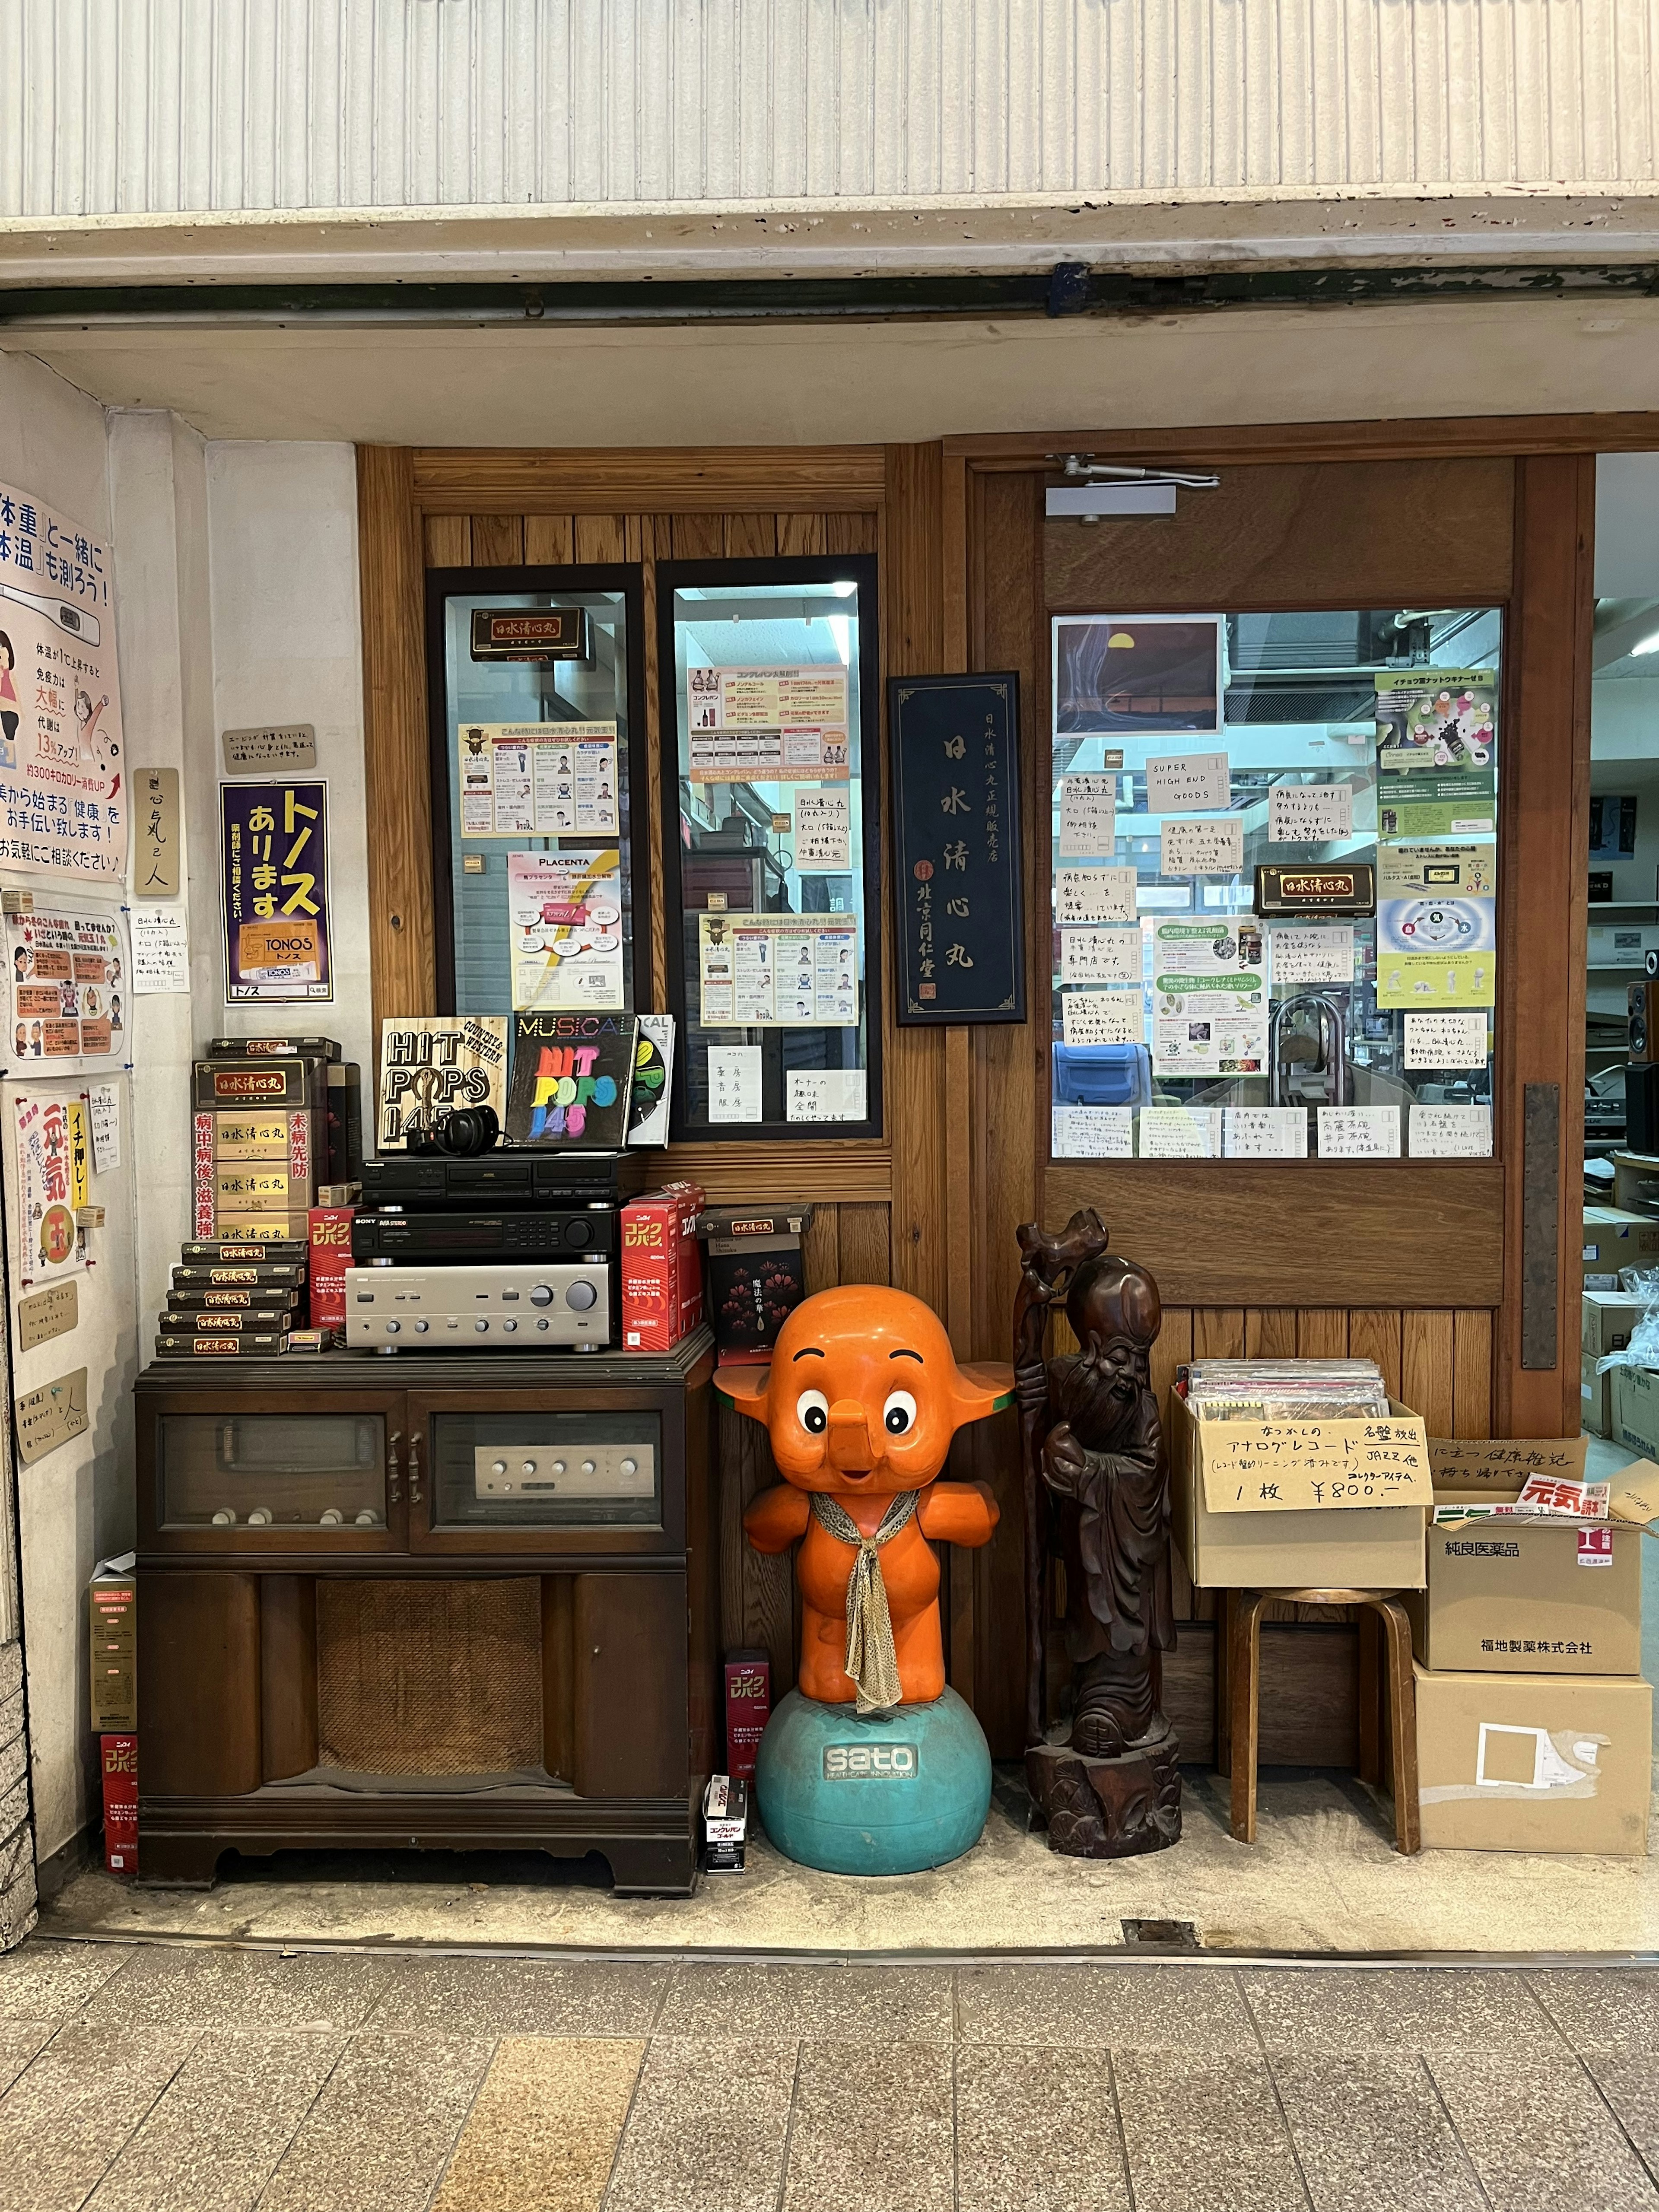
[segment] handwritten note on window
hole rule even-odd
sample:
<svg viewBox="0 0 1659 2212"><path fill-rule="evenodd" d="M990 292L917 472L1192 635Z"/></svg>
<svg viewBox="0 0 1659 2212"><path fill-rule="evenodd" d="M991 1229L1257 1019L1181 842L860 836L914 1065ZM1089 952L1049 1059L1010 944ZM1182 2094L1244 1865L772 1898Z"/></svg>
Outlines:
<svg viewBox="0 0 1659 2212"><path fill-rule="evenodd" d="M1224 1158L1306 1158L1308 1151L1308 1115L1306 1107L1223 1108Z"/></svg>
<svg viewBox="0 0 1659 2212"><path fill-rule="evenodd" d="M1116 836L1115 815L1119 779L1114 773L1069 773L1062 777L1059 854L1063 857L1097 857L1114 852Z"/></svg>
<svg viewBox="0 0 1659 2212"><path fill-rule="evenodd" d="M1143 1108L1139 1115L1138 1152L1142 1158L1215 1158L1220 1157L1222 1109L1191 1109L1182 1107Z"/></svg>
<svg viewBox="0 0 1659 2212"><path fill-rule="evenodd" d="M1491 1109L1487 1104L1412 1103L1409 1111L1409 1152L1412 1158L1491 1158L1492 1151Z"/></svg>
<svg viewBox="0 0 1659 2212"><path fill-rule="evenodd" d="M1374 1106L1322 1106L1317 1109L1317 1140L1320 1158L1329 1159L1400 1157L1401 1150L1401 1122L1398 1105Z"/></svg>
<svg viewBox="0 0 1659 2212"><path fill-rule="evenodd" d="M1214 1422L1203 1424L1198 1434L1206 1506L1213 1514L1432 1505L1432 1486L1424 1423L1415 1416L1290 1422Z"/></svg>
<svg viewBox="0 0 1659 2212"><path fill-rule="evenodd" d="M1057 1104L1053 1109L1053 1152L1055 1158L1133 1158L1133 1108Z"/></svg>
<svg viewBox="0 0 1659 2212"><path fill-rule="evenodd" d="M1062 928L1061 933L1061 977L1063 982L1138 984L1143 972L1143 937L1139 928Z"/></svg>
<svg viewBox="0 0 1659 2212"><path fill-rule="evenodd" d="M1275 926L1268 931L1271 980L1276 994L1284 995L1285 987L1334 982L1350 986L1353 981L1354 934L1352 926L1320 925L1316 926Z"/></svg>
<svg viewBox="0 0 1659 2212"><path fill-rule="evenodd" d="M1243 828L1242 817L1231 816L1211 820L1166 821L1162 827L1160 872L1166 875L1230 874L1240 872L1243 866Z"/></svg>
<svg viewBox="0 0 1659 2212"><path fill-rule="evenodd" d="M1227 753L1217 752L1148 760L1146 769L1148 811L1158 814L1224 808L1231 799L1231 775Z"/></svg>
<svg viewBox="0 0 1659 2212"><path fill-rule="evenodd" d="M1487 1015L1480 1010L1446 1010L1404 1013L1404 1065L1407 1070L1461 1071L1484 1069L1487 1060Z"/></svg>
<svg viewBox="0 0 1659 2212"><path fill-rule="evenodd" d="M1136 921L1136 871L1131 867L1062 868L1056 872L1056 921L1063 927L1069 923L1121 923Z"/></svg>
<svg viewBox="0 0 1659 2212"><path fill-rule="evenodd" d="M1350 784L1304 784L1282 782L1273 785L1269 791L1269 842L1275 844L1308 844L1346 838L1352 835L1353 793Z"/></svg>
<svg viewBox="0 0 1659 2212"><path fill-rule="evenodd" d="M1144 1012L1142 994L1138 990L1084 989L1066 992L1061 1000L1063 1036L1066 1046L1138 1043L1144 1040Z"/></svg>

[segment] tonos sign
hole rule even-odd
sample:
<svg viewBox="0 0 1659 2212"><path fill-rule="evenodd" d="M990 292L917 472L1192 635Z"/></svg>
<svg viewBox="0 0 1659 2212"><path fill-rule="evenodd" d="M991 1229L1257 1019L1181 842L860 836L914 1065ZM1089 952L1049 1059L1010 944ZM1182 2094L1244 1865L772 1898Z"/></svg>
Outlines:
<svg viewBox="0 0 1659 2212"><path fill-rule="evenodd" d="M874 1744L850 1743L825 1745L823 1753L823 1780L914 1780L919 1773L919 1747L914 1743Z"/></svg>

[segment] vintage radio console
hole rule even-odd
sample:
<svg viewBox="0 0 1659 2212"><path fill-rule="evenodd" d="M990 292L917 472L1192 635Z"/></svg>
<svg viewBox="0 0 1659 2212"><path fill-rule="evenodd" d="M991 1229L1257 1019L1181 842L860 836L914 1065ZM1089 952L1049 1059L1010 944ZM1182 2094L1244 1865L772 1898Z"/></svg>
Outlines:
<svg viewBox="0 0 1659 2212"><path fill-rule="evenodd" d="M352 1223L353 1261L394 1260L416 1265L448 1261L509 1262L542 1255L568 1258L584 1254L607 1257L617 1249L617 1213L613 1208L601 1212L524 1211L480 1212L356 1212Z"/></svg>
<svg viewBox="0 0 1659 2212"><path fill-rule="evenodd" d="M362 1205L366 1209L398 1208L417 1212L447 1208L476 1210L613 1208L649 1181L650 1163L642 1152L507 1150L467 1158L400 1153L365 1160L362 1169Z"/></svg>
<svg viewBox="0 0 1659 2212"><path fill-rule="evenodd" d="M375 1347L385 1351L497 1348L521 1352L554 1348L601 1351L612 1342L611 1266L602 1261L520 1265L354 1267L344 1274L347 1348Z"/></svg>

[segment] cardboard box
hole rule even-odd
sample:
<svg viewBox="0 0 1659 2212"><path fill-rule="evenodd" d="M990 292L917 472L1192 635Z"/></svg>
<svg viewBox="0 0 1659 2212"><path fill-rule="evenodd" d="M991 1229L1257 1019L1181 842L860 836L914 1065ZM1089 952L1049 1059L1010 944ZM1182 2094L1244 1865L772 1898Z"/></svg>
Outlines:
<svg viewBox="0 0 1659 2212"><path fill-rule="evenodd" d="M1650 1309L1650 1302L1625 1292L1586 1291L1582 1296L1581 1349L1584 1354L1600 1357L1627 1347L1633 1330Z"/></svg>
<svg viewBox="0 0 1659 2212"><path fill-rule="evenodd" d="M129 1553L99 1564L88 1584L90 1728L97 1735L128 1732L137 1729L137 1583L134 1556Z"/></svg>
<svg viewBox="0 0 1659 2212"><path fill-rule="evenodd" d="M1613 1439L1648 1459L1659 1460L1659 1373L1637 1368L1622 1367L1611 1370L1613 1381Z"/></svg>
<svg viewBox="0 0 1659 2212"><path fill-rule="evenodd" d="M1328 1503L1305 1508L1269 1506L1218 1511L1208 1502L1203 1463L1209 1445L1227 1431L1260 1428L1261 1424L1196 1422L1183 1399L1172 1400L1170 1435L1174 1531L1195 1588L1247 1589L1358 1587L1397 1589L1420 1589L1425 1581L1424 1529L1431 1492L1424 1438L1422 1474L1412 1503L1381 1505L1358 1503L1335 1507ZM1416 1436L1422 1439L1422 1423L1404 1407L1395 1407L1395 1419L1415 1425Z"/></svg>
<svg viewBox="0 0 1659 2212"><path fill-rule="evenodd" d="M1597 1373L1597 1358L1588 1353L1583 1355L1581 1367L1581 1422L1586 1432L1608 1439L1614 1436L1613 1399L1613 1372Z"/></svg>
<svg viewBox="0 0 1659 2212"><path fill-rule="evenodd" d="M1646 1854L1651 1753L1652 1690L1640 1677L1432 1671L1419 1665L1414 1668L1421 1835L1425 1848L1642 1856Z"/></svg>
<svg viewBox="0 0 1659 2212"><path fill-rule="evenodd" d="M1516 1522L1486 1522L1427 1529L1426 1589L1407 1595L1415 1656L1425 1667L1469 1672L1631 1675L1640 1673L1642 1534L1639 1530Z"/></svg>
<svg viewBox="0 0 1659 2212"><path fill-rule="evenodd" d="M1615 1273L1627 1266L1659 1264L1659 1218L1615 1206L1588 1206L1583 1208L1583 1260L1585 1268Z"/></svg>
<svg viewBox="0 0 1659 2212"><path fill-rule="evenodd" d="M702 1213L697 1230L708 1246L708 1308L720 1357L735 1364L765 1362L787 1319L805 1294L801 1238L811 1222L812 1206L803 1204L776 1209L721 1208Z"/></svg>
<svg viewBox="0 0 1659 2212"><path fill-rule="evenodd" d="M309 1213L308 1281L308 1317L311 1327L343 1329L346 1319L345 1273L352 1265L351 1226L356 1210L354 1206L319 1206Z"/></svg>
<svg viewBox="0 0 1659 2212"><path fill-rule="evenodd" d="M107 1733L100 1738L106 1868L131 1878L137 1873L137 1736L131 1733Z"/></svg>
<svg viewBox="0 0 1659 2212"><path fill-rule="evenodd" d="M621 1285L623 1347L627 1350L668 1351L702 1322L704 1305L702 1257L696 1228L705 1195L695 1183L678 1183L636 1197L623 1207L621 1216Z"/></svg>
<svg viewBox="0 0 1659 2212"><path fill-rule="evenodd" d="M728 1653L724 1662L726 1727L728 1771L733 1777L750 1778L754 1775L759 1741L770 1714L769 1656L763 1650L745 1649Z"/></svg>

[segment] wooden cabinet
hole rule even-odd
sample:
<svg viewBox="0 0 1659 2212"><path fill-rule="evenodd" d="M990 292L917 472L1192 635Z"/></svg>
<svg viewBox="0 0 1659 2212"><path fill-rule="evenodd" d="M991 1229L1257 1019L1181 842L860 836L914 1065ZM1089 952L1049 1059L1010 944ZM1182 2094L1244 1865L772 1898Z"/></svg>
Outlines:
<svg viewBox="0 0 1659 2212"><path fill-rule="evenodd" d="M368 1358L356 1354L215 1368L155 1365L138 1377L140 1880L206 1886L226 1848L259 1855L289 1848L541 1849L556 1856L605 1855L620 1891L686 1892L695 1882L700 1790L717 1756L716 1563L709 1492L712 1346L703 1332L667 1356Z"/></svg>

